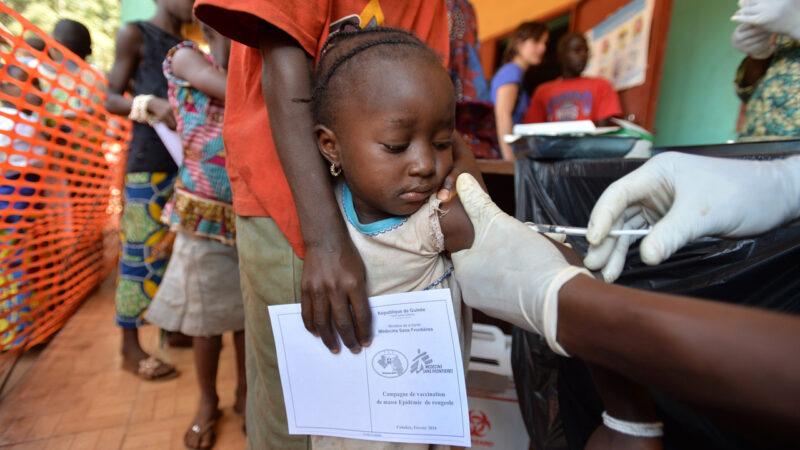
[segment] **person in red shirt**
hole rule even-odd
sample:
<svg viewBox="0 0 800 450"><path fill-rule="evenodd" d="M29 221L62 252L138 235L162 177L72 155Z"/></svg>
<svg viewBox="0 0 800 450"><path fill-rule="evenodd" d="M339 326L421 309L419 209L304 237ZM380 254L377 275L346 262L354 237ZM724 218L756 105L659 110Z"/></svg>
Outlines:
<svg viewBox="0 0 800 450"><path fill-rule="evenodd" d="M366 294L364 265L350 238L338 208L328 170L317 150L310 107L312 66L329 34L336 31L384 25L409 30L436 51L446 65L449 48L448 18L445 1L330 0L302 1L234 0L198 0L195 9L196 17L232 40L223 134L226 147L226 165L232 185L245 313L248 392L246 414L249 448L308 448L307 436L289 436L271 326L266 312L269 305L301 301L304 324L334 352L339 352L339 338L354 353L371 343L371 315ZM478 174L472 153L455 134L454 166L439 195L448 196L457 175L466 170Z"/></svg>
<svg viewBox="0 0 800 450"><path fill-rule="evenodd" d="M562 70L561 78L542 84L535 91L528 109L523 119L522 123L532 123L579 120L592 120L598 126L608 125L610 117L619 116L623 113L618 96L610 82L602 78L580 76L586 67L589 56L589 49L585 38L581 34L571 33L561 38L558 44L558 57Z"/></svg>

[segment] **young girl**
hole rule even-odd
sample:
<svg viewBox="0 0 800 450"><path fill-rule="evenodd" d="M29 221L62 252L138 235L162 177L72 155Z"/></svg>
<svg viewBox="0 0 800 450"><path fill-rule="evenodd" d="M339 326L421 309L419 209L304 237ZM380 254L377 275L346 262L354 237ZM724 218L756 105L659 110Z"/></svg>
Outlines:
<svg viewBox="0 0 800 450"><path fill-rule="evenodd" d="M116 321L123 331L122 350L123 368L147 380L166 379L178 374L173 366L147 354L139 344L138 329L142 322L141 317L157 290L168 261L169 234L167 229L159 220L162 208L170 196L177 166L150 124L162 122L175 129L175 120L167 99L167 82L162 72L161 65L168 51L183 40L178 37L182 25L191 21L193 0L158 0L156 14L148 21L129 23L122 27L117 36L115 61L108 77L109 86L106 107L109 112L129 117L134 121L133 134L128 151L124 193L125 203L120 225L122 247L116 297ZM133 99L122 96L127 91L131 91Z"/></svg>
<svg viewBox="0 0 800 450"><path fill-rule="evenodd" d="M231 41L204 25L203 33L210 46L211 55L204 54L193 42L184 42L170 50L162 68L169 82L169 100L176 112L177 130L183 141L184 159L175 184L175 193L164 208L162 219L176 234L173 252L161 285L145 317L149 321L168 331L181 332L192 337L196 372L201 395L197 413L184 438L185 446L194 449L207 449L213 446L215 439L214 428L221 413L218 407L219 400L216 389L217 366L221 347L221 333L233 331L237 363L238 381L234 410L240 414L244 413L246 389L244 366L244 317L235 241L231 187L225 168L225 154L222 139L222 131L227 65Z"/></svg>
<svg viewBox="0 0 800 450"><path fill-rule="evenodd" d="M469 248L474 238L472 226L458 199L443 204L434 196L453 162L453 139L455 123L455 103L453 86L437 55L411 34L397 29L375 28L352 32L341 32L330 38L323 49L316 73L312 104L318 148L330 164L331 174L337 178L337 196L351 236L366 265L368 296L449 287L452 292L455 315L459 322L464 361L468 362L471 324L470 310L462 302L448 254ZM314 448L348 448L371 449L398 448L427 448L427 445L382 443L313 436ZM313 317L324 312L315 310L312 303L303 303L303 317L309 331L313 331Z"/></svg>
<svg viewBox="0 0 800 450"><path fill-rule="evenodd" d="M530 93L526 91L523 85L525 74L528 69L541 63L545 53L549 36L547 26L539 22L524 22L515 30L505 51L503 59L504 63L491 80L491 96L494 107L497 132L503 159L514 160L513 152L509 144L504 141L504 135L511 134L513 125L520 123L529 105Z"/></svg>
<svg viewBox="0 0 800 450"><path fill-rule="evenodd" d="M455 101L453 85L438 56L415 37L401 30L377 28L356 32L341 32L327 41L317 70L312 104L319 150L330 163L331 174L338 177L336 193L351 237L366 264L367 292L369 296L429 289L450 288L465 362L469 359L471 311L463 304L447 253L468 247L472 240L471 225L457 201L444 210L435 195L453 164L453 144L455 125ZM314 436L312 440L314 448L429 448L425 445L371 442ZM303 304L303 317L314 317L310 304Z"/></svg>

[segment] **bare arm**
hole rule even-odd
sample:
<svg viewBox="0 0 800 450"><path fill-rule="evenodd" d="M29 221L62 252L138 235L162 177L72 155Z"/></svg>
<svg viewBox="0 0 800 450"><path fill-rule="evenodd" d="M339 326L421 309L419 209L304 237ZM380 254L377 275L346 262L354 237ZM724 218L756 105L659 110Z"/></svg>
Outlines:
<svg viewBox="0 0 800 450"><path fill-rule="evenodd" d="M587 365L606 412L615 418L631 422L645 423L658 422L655 406L647 389L617 372L591 363ZM663 448L661 438L648 438L636 437L620 433L601 425L593 433L586 445L586 450L623 450L627 449L646 450L659 450ZM551 240L564 256L568 263L577 266L583 266L581 259L574 250Z"/></svg>
<svg viewBox="0 0 800 450"><path fill-rule="evenodd" d="M606 412L615 418L631 422L650 423L659 421L654 404L646 388L613 371L589 363L588 367L594 383L601 398ZM632 449L641 450L659 450L663 448L661 438L636 437L618 432L601 425L593 433L586 444L586 450L612 450Z"/></svg>
<svg viewBox="0 0 800 450"><path fill-rule="evenodd" d="M474 230L471 222L468 217L460 200L456 197L446 203L442 203L441 208L443 212L440 216L440 224L444 240L445 249L451 253L466 249L471 247L474 239Z"/></svg>
<svg viewBox="0 0 800 450"><path fill-rule="evenodd" d="M306 249L302 279L302 318L307 329L320 337L331 351L338 352L339 346L334 327L347 347L356 352L371 342L371 315L365 289L366 276L363 263L351 241L336 203L330 178L314 141L313 122L308 100L311 96L311 59L293 38L276 28L265 24L265 31L261 33L260 49L263 61L262 78L262 90L268 111L274 142L296 204Z"/></svg>
<svg viewBox="0 0 800 450"><path fill-rule="evenodd" d="M225 100L226 86L226 75L224 71L217 68L196 51L189 48L181 48L174 53L172 60L172 67L174 75L188 82L194 87L204 93L214 98L221 100Z"/></svg>
<svg viewBox="0 0 800 450"><path fill-rule="evenodd" d="M142 43L141 33L135 25L128 24L120 28L117 34L115 52L115 59L108 77L108 91L105 106L107 110L113 114L127 116L131 109L131 100L123 96L136 69L140 59L140 51Z"/></svg>
<svg viewBox="0 0 800 450"><path fill-rule="evenodd" d="M454 188L456 180L461 173L468 173L476 179L484 190L486 189L481 173L474 155L468 145L456 130L453 139L453 165L450 172L444 179L442 186L436 196L445 203L449 201L457 194Z"/></svg>
<svg viewBox="0 0 800 450"><path fill-rule="evenodd" d="M653 403L646 388L612 371L590 364L590 371L605 408L613 417L632 422L653 422L658 421ZM471 247L474 239L474 228L461 202L458 198L441 205L442 212L440 222L446 250L451 253ZM662 446L661 440L656 438L639 438L622 434L601 426L594 432L587 445L587 450L626 449L651 450L660 450ZM583 265L579 256L569 248L553 241L553 242L572 265Z"/></svg>
<svg viewBox="0 0 800 450"><path fill-rule="evenodd" d="M580 274L564 285L559 294L559 313L558 340L569 352L595 364L626 374L633 380L659 388L707 409L747 417L749 428L793 433L795 437L800 431L800 408L796 407L800 394L800 358L795 357L800 336L800 319L791 315L631 289L603 283Z"/></svg>
<svg viewBox="0 0 800 450"><path fill-rule="evenodd" d="M506 160L515 160L514 155L510 145L505 142L504 136L512 133L513 123L513 112L519 92L519 85L512 83L501 86L497 91L497 97L494 108L495 114L497 134L502 156Z"/></svg>
<svg viewBox="0 0 800 450"><path fill-rule="evenodd" d="M108 77L108 87L105 105L106 109L113 114L127 116L131 113L132 100L123 96L127 89L140 61L140 54L142 43L141 33L135 25L127 24L119 30L117 37L114 62ZM176 123L170 106L167 100L155 97L148 104L148 111L159 121L164 123L172 129L176 129Z"/></svg>
<svg viewBox="0 0 800 450"><path fill-rule="evenodd" d="M800 435L800 409L796 406L800 393L800 358L795 357L800 339L800 317L773 312L608 285L578 272L551 243L499 209L471 177L463 176L457 182L459 197L475 228L473 247L452 254L456 278L461 286L465 302L470 306L544 336L555 351L579 357L590 363L623 374L632 381L657 388L725 419L739 419L734 424L739 429L757 430L768 437Z"/></svg>

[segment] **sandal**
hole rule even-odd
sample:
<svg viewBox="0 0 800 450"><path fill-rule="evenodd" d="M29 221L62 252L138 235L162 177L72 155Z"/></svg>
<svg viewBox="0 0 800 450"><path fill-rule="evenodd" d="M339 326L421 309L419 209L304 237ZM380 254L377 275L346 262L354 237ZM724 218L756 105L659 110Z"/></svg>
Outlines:
<svg viewBox="0 0 800 450"><path fill-rule="evenodd" d="M195 423L188 429L184 435L184 444L187 448L195 450L210 450L213 446L216 440L215 428L222 413L218 409L213 416L206 422L202 424Z"/></svg>
<svg viewBox="0 0 800 450"><path fill-rule="evenodd" d="M178 372L174 366L163 361L154 356L150 356L139 361L135 369L129 365L123 364L123 369L133 373L143 379L149 381L159 381L171 379L177 376Z"/></svg>

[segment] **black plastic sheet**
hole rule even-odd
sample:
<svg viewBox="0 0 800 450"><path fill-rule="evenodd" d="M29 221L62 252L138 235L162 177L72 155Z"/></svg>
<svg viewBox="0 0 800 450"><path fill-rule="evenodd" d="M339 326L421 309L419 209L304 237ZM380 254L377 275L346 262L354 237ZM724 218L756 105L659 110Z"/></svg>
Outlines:
<svg viewBox="0 0 800 450"><path fill-rule="evenodd" d="M740 240L703 239L682 249L666 262L656 267L645 266L640 260L637 245L631 246L622 275L617 283L632 287L759 307L789 313L800 313L800 224L791 224L764 235ZM525 395L520 394L520 403L525 417L533 448L560 449L557 438L563 433L570 449L581 449L598 424L601 406L585 367L577 360L568 361L542 349L538 337L515 330L515 342L511 350L518 390L529 389ZM644 160L605 159L536 160L519 153L516 168L517 218L524 221L585 227L595 202L608 185L641 165ZM768 448L753 444L720 426L702 414L659 392L653 393L665 425L665 448L670 449L699 448L709 449ZM581 237L569 237L569 241L579 253L584 254L588 243ZM775 156L778 152L750 155L736 154L737 146L729 146L725 151L731 150L738 156L761 159ZM560 409L554 410L550 405L557 394ZM712 146L718 156L721 146ZM693 153L703 153L703 148L695 148ZM560 417L554 417L554 411L559 411Z"/></svg>
<svg viewBox="0 0 800 450"><path fill-rule="evenodd" d="M521 137L512 145L516 153L525 152L529 157L542 158L550 158L567 159L591 157L596 158L622 158L632 150L638 139L633 137L611 136L550 136L530 135Z"/></svg>

